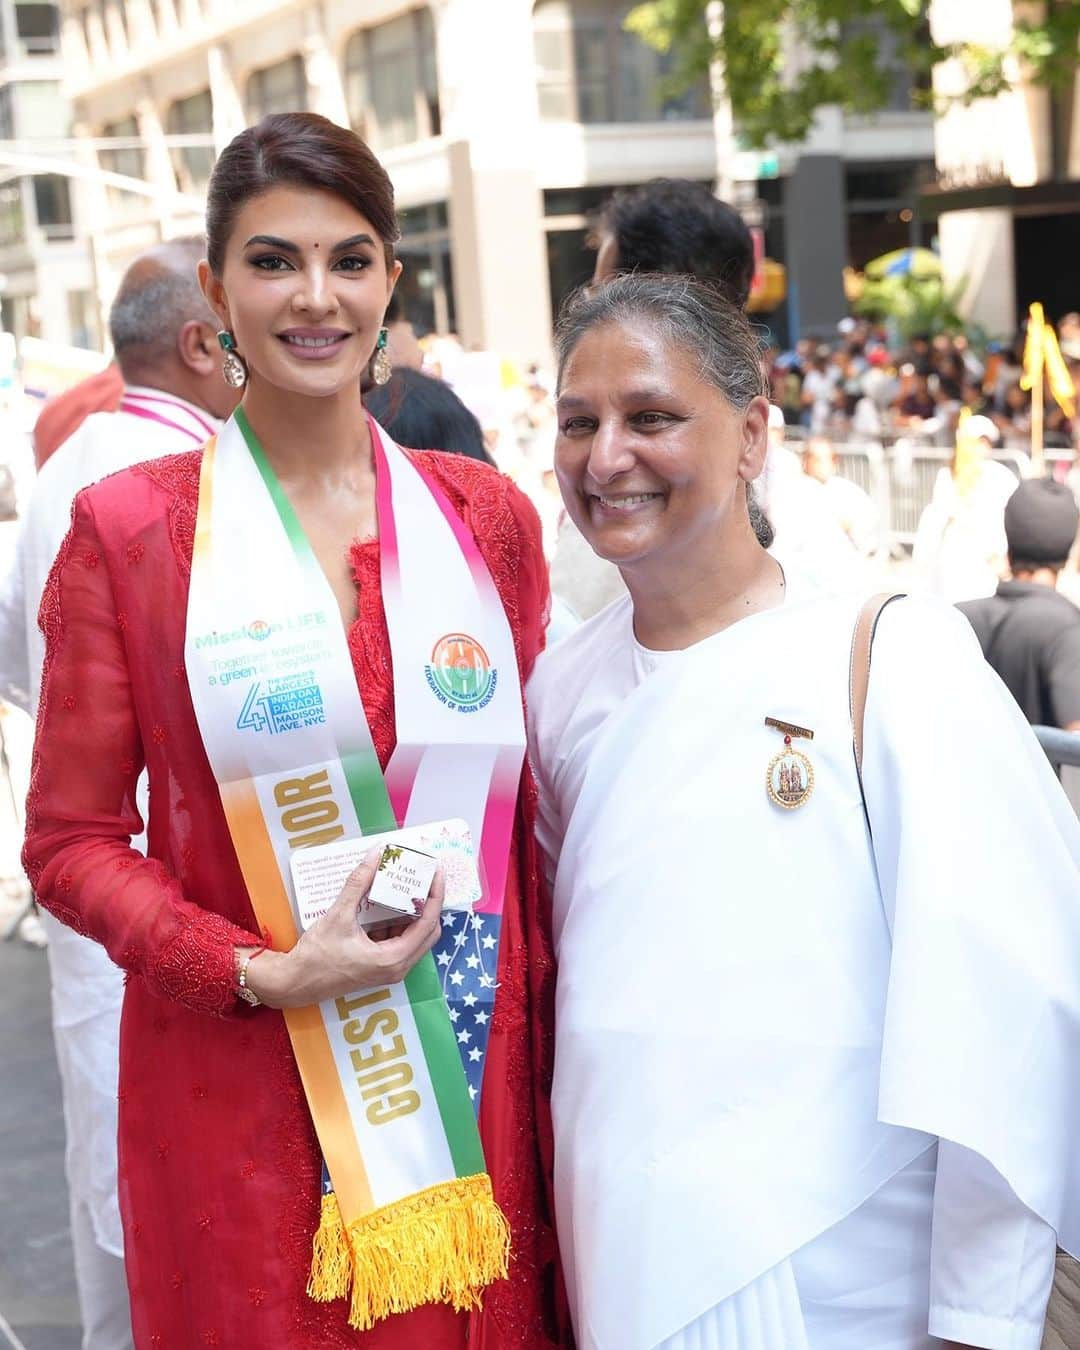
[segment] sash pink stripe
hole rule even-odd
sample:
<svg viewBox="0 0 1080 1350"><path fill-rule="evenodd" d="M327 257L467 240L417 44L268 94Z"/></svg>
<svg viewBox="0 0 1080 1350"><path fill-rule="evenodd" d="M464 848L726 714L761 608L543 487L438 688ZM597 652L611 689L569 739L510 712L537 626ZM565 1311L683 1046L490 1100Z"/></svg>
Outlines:
<svg viewBox="0 0 1080 1350"><path fill-rule="evenodd" d="M391 475L377 425L369 415L368 422L376 474L376 507L379 536L380 568L384 582L390 579L396 591L400 586L400 569L396 527L393 509Z"/></svg>
<svg viewBox="0 0 1080 1350"><path fill-rule="evenodd" d="M150 409L141 407L125 399L121 404L119 410L133 416L163 425L189 437L194 444L199 445L204 444L205 437L192 429L159 414ZM212 429L207 434L212 435Z"/></svg>
<svg viewBox="0 0 1080 1350"><path fill-rule="evenodd" d="M413 745L397 745L383 774L393 812L399 826L404 825L414 783L424 752L422 747Z"/></svg>
<svg viewBox="0 0 1080 1350"><path fill-rule="evenodd" d="M484 893L476 908L476 912L501 914L503 910L509 861L509 847L515 820L517 799L524 753L518 748L504 747L499 750L491 779L482 831L481 848L484 876Z"/></svg>
<svg viewBox="0 0 1080 1350"><path fill-rule="evenodd" d="M209 436L215 434L214 424L193 407L186 404L165 394L157 395L148 394L129 390L124 393L124 402L157 404L172 408L190 418Z"/></svg>

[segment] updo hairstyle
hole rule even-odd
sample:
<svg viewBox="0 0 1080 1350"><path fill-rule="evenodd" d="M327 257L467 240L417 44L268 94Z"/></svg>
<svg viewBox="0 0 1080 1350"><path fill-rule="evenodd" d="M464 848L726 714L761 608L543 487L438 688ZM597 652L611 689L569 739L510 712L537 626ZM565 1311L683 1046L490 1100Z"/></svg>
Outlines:
<svg viewBox="0 0 1080 1350"><path fill-rule="evenodd" d="M390 178L370 149L356 134L317 114L296 112L269 115L234 138L217 160L208 186L206 219L207 257L212 272L220 277L227 245L238 213L250 199L276 186L290 186L330 192L347 202L370 221L383 244L388 270L394 261L394 243L400 238Z"/></svg>

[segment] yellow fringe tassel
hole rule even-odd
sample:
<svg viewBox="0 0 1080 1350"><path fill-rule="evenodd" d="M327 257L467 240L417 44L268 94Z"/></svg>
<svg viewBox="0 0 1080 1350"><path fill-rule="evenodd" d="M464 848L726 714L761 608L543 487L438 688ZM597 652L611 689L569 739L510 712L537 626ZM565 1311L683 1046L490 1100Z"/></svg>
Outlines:
<svg viewBox="0 0 1080 1350"><path fill-rule="evenodd" d="M331 1192L322 1196L320 1223L313 1240L312 1260L307 1292L316 1301L324 1302L347 1296L352 1282L352 1260L336 1194Z"/></svg>
<svg viewBox="0 0 1080 1350"><path fill-rule="evenodd" d="M314 1240L309 1295L320 1302L351 1294L349 1326L366 1331L391 1314L409 1311L428 1303L449 1303L459 1312L479 1307L484 1287L507 1276L510 1246L509 1226L493 1197L490 1180L484 1173L437 1185L368 1214L344 1228L335 1195L324 1196L319 1229Z"/></svg>

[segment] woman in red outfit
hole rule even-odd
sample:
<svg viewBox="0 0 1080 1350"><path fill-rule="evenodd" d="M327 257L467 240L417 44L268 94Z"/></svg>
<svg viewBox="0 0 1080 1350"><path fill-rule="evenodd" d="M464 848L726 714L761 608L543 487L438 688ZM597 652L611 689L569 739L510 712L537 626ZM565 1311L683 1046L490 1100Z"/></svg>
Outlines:
<svg viewBox="0 0 1080 1350"><path fill-rule="evenodd" d="M233 815L227 814L194 675L188 612L204 523L199 477L220 446L121 471L82 494L42 605L46 659L24 859L39 898L59 919L101 942L129 974L122 1024L120 1079L120 1190L135 1338L139 1350L191 1350L194 1346L391 1350L508 1350L564 1344L549 1210L550 1136L547 1102L551 958L532 842L533 789L525 768L512 824L499 940L494 1001L477 1107L483 1160L511 1236L510 1275L491 1284L471 1312L437 1301L379 1318L370 1330L350 1330L348 1301L315 1302L306 1292L320 1212L322 1157L285 1017L401 977L439 938L435 903L405 932L378 944L364 936L355 914L371 870L354 874L338 902L289 950L274 950L273 925L260 921ZM403 716L390 655L395 620L387 597L377 429L365 419L358 392L397 273L392 189L382 169L358 139L316 116L274 116L237 138L220 159L210 188L204 289L247 368L241 422L280 505L338 604L350 666L380 766L387 769ZM537 514L510 482L478 461L391 449L422 482L494 585L522 685L541 646L548 596ZM253 501L232 504L253 590L264 566ZM149 857L129 847L140 828L134 785L144 765L150 778Z"/></svg>

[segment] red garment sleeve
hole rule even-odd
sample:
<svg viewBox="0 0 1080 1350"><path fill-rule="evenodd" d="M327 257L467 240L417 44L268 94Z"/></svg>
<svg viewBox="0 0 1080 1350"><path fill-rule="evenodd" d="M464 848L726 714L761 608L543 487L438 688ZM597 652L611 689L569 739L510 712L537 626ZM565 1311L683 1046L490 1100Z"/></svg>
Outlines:
<svg viewBox="0 0 1080 1350"><path fill-rule="evenodd" d="M55 561L42 601L40 621L47 644L22 860L40 902L65 924L103 944L117 965L144 978L155 991L195 1009L222 1016L245 1008L235 995L234 946L263 946L262 940L214 913L184 899L178 882L159 861L146 858L130 845L144 827L136 802L136 786L144 760L121 624L116 610L106 554L101 544L91 504L83 493L77 500L71 529Z"/></svg>

